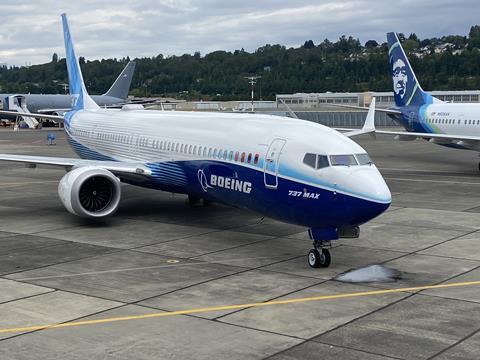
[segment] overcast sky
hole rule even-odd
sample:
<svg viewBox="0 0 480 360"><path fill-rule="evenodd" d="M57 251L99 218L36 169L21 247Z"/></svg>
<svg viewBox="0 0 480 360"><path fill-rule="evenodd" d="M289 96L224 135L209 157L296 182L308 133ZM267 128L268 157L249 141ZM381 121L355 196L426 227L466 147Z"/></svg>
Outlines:
<svg viewBox="0 0 480 360"><path fill-rule="evenodd" d="M372 38L384 43L386 31L409 33L414 32L421 38L454 34L467 35L471 25L480 24L480 2L476 0L398 0L394 1L374 0L329 1L287 0L160 0L156 1L138 0L79 0L75 1L25 0L0 2L0 63L11 65L37 64L50 61L54 51L64 58L63 41L60 18L62 12L68 13L72 35L78 55L90 59L155 56L161 53L165 55L179 55L199 51L202 55L217 50L231 51L243 48L249 52L266 44L279 44L296 47L310 39L316 44L327 38L334 42L343 34L358 37L362 43Z"/></svg>

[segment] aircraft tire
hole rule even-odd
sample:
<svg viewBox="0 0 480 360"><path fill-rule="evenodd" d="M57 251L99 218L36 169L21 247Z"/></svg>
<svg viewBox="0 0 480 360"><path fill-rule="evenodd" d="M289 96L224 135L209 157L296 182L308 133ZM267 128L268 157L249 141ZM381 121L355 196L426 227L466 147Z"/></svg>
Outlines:
<svg viewBox="0 0 480 360"><path fill-rule="evenodd" d="M329 266L331 262L331 257L330 253L328 249L321 249L321 252L316 249L311 249L308 254L308 263L310 267L314 268L318 268L323 267L325 268Z"/></svg>

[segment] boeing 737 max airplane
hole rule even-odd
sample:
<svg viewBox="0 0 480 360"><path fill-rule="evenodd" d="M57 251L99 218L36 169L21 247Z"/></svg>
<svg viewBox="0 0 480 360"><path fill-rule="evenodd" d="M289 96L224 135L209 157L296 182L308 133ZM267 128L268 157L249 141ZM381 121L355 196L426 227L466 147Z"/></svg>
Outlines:
<svg viewBox="0 0 480 360"><path fill-rule="evenodd" d="M358 226L374 218L385 211L391 203L391 194L384 180L364 149L347 137L371 131L372 111L364 129L343 135L335 130L308 121L256 114L173 112L142 110L137 106L127 106L119 110L100 108L86 92L81 73L74 51L66 16L62 14L70 89L76 100L72 111L67 112L64 117L65 131L69 143L82 159L0 154L0 160L61 166L70 171L60 180L58 190L61 201L69 212L82 217L99 218L113 214L118 207L121 195L120 182L166 191L249 209L279 220L308 227L314 247L307 256L311 267L327 267L330 263L330 254L326 246L340 237L358 237Z"/></svg>

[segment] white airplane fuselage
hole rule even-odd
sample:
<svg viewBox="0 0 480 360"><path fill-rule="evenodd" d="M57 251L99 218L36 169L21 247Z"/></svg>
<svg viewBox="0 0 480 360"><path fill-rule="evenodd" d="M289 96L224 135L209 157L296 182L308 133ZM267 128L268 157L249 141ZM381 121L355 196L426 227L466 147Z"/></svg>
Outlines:
<svg viewBox="0 0 480 360"><path fill-rule="evenodd" d="M456 103L435 103L421 106L416 112L418 116L409 116L409 109L402 110L402 122L409 131L430 133L435 134L442 134L460 136L480 137L480 104ZM446 140L443 144L439 141L440 144L461 148L480 151L480 145L476 141L470 143L466 141L456 144Z"/></svg>
<svg viewBox="0 0 480 360"><path fill-rule="evenodd" d="M98 109L73 111L65 115L65 129L69 143L81 158L86 159L141 163L152 172L148 179L123 180L132 184L177 193L185 193L193 196L249 209L279 220L313 228L335 228L362 224L383 212L391 203L391 193L374 164L343 166L328 166L316 169L302 162L306 153L325 155L354 155L367 153L358 144L336 131L308 121L264 115L250 114L175 112L136 110L108 110Z"/></svg>

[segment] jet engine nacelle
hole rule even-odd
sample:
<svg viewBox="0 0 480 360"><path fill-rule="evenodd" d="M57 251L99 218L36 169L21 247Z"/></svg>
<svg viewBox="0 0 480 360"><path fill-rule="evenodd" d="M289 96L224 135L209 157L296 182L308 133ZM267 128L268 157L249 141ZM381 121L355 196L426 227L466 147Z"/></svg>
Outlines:
<svg viewBox="0 0 480 360"><path fill-rule="evenodd" d="M71 213L78 216L88 218L102 218L113 214L117 209L120 201L121 191L120 180L113 174L109 171L101 168L87 166L74 169L63 176L58 187L58 192L61 200L66 209Z"/></svg>

